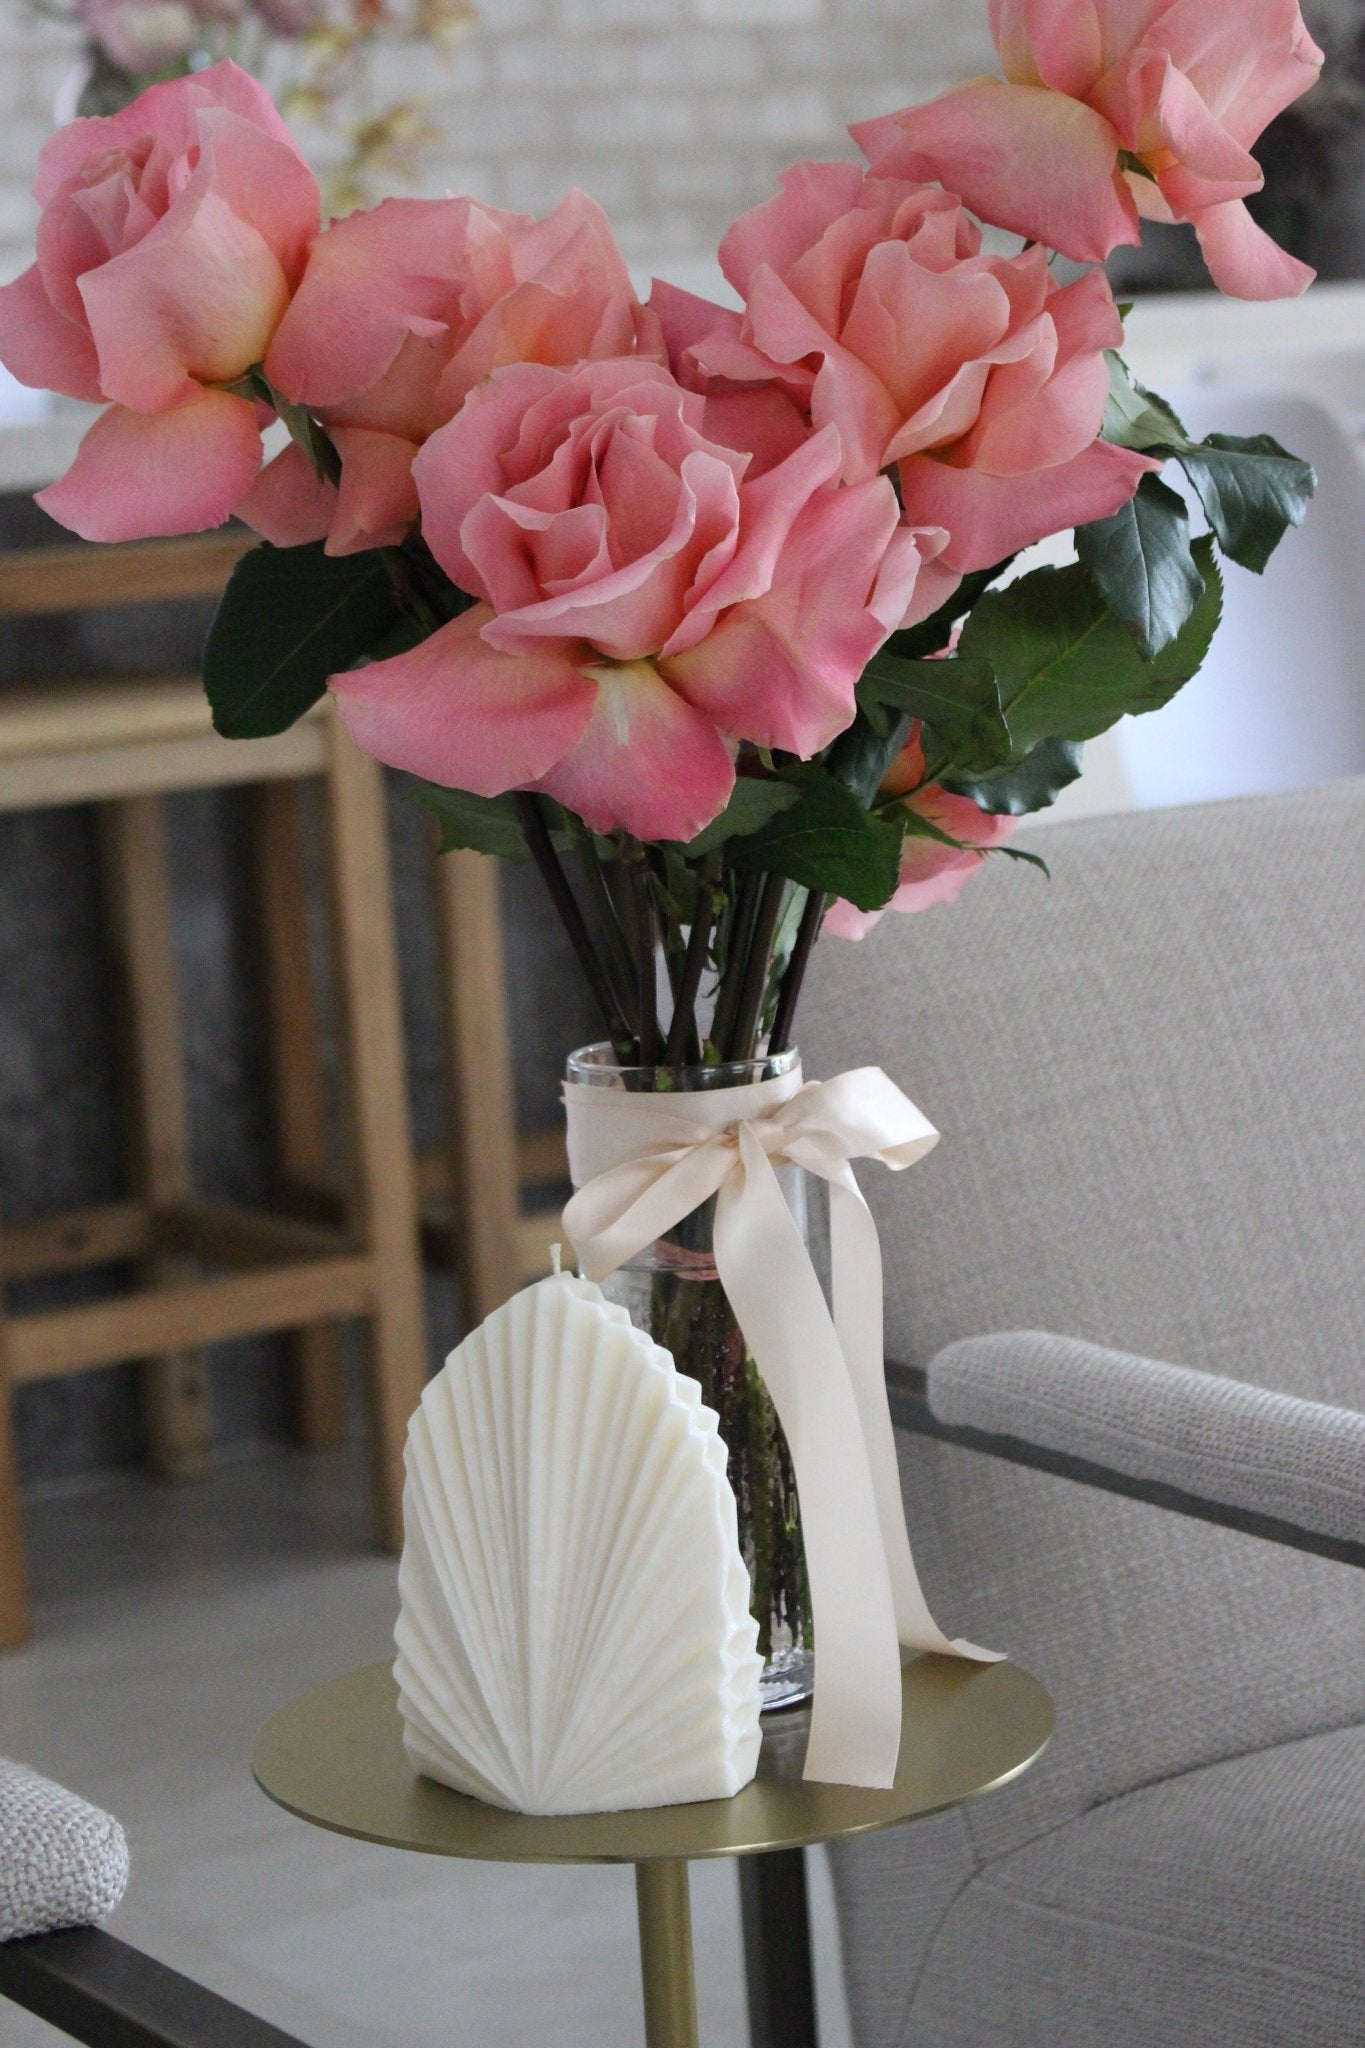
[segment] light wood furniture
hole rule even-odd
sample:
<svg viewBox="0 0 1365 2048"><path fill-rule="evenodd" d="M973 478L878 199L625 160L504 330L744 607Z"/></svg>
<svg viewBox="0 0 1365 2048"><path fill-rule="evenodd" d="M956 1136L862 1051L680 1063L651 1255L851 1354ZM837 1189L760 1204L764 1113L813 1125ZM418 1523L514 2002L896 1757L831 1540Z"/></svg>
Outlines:
<svg viewBox="0 0 1365 2048"><path fill-rule="evenodd" d="M390 1547L401 1541L401 1455L407 1420L423 1386L426 1347L382 778L325 705L277 739L228 743L213 733L197 677L144 677L6 687L0 698L0 811L97 801L129 1073L130 1195L125 1201L0 1229L0 1271L8 1280L117 1263L133 1267L135 1286L111 1299L25 1312L0 1310L0 1644L23 1639L27 1623L9 1395L16 1384L132 1358L142 1360L148 1439L155 1467L175 1477L202 1465L208 1442L207 1386L198 1347L253 1332L300 1331L295 1369L300 1435L312 1444L335 1440L343 1425L336 1324L361 1318L370 1335L369 1393L377 1534ZM183 1063L160 798L174 789L252 784L261 871L270 1050L284 1172L321 1162L325 1121L318 1085L311 997L296 790L308 778L321 784L347 1129L346 1160L332 1222L200 1202L191 1188ZM62 545L0 556L0 612L34 614L216 592L246 540L228 536L91 551Z"/></svg>
<svg viewBox="0 0 1365 2048"><path fill-rule="evenodd" d="M551 1245L562 1236L559 1205L525 1207L528 1190L558 1190L569 1178L562 1129L516 1133L513 1080L513 1040L506 993L497 862L471 851L433 856L431 875L440 985L442 1058L446 1111L444 1143L416 1158L424 1256L433 1264L455 1269L463 1319L470 1326L484 1319L526 1281L549 1271ZM270 884L265 898L278 929L275 950L286 969L270 1034L280 1099L289 1107L282 1129L283 1197L301 1212L322 1221L336 1221L340 1193L323 1144L319 1032L310 980L286 967L306 957L306 895L293 794L283 789L258 821L258 852Z"/></svg>
<svg viewBox="0 0 1365 2048"><path fill-rule="evenodd" d="M526 1190L567 1180L564 1138L559 1128L516 1136L512 1062L512 1032L506 1000L498 871L496 861L470 850L436 857L433 880L442 980L447 1139L444 1153L419 1157L424 1246L428 1259L455 1265L466 1322L479 1322L529 1278L541 1278L550 1268L549 1246L561 1236L559 1208L526 1210L522 1198Z"/></svg>

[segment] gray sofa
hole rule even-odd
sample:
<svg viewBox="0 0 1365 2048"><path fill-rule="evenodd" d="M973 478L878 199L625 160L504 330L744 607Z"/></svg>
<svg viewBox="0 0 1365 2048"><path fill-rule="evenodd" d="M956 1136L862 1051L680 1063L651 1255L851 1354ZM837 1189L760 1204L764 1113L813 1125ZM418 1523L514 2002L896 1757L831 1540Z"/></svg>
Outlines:
<svg viewBox="0 0 1365 2048"><path fill-rule="evenodd" d="M1022 1437L1357 1540L1365 1533L1365 781L1313 792L1058 826L1029 842L1050 860L1053 882L996 859L952 909L886 921L860 946L821 946L800 1033L809 1074L880 1063L944 1131L941 1147L912 1173L862 1175L884 1238L888 1355L929 1369L930 1403L945 1420ZM925 1438L900 1439L909 1520L932 1605L948 1631L1007 1650L1047 1682L1059 1707L1053 1747L1017 1785L960 1811L846 1847L833 1859L857 2048L1357 2048L1365 2038L1365 1573Z"/></svg>

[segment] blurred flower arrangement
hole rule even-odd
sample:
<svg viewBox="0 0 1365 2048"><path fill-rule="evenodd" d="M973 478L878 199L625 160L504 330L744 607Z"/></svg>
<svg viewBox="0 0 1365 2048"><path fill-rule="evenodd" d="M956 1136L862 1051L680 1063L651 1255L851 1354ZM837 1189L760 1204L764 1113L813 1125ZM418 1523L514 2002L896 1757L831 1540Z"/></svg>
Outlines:
<svg viewBox="0 0 1365 2048"><path fill-rule="evenodd" d="M328 211L338 215L373 200L379 188L418 180L423 148L437 137L427 118L430 94L382 102L368 79L366 57L383 44L422 43L438 56L454 49L475 17L470 0L35 0L36 11L77 24L85 39L86 54L65 82L58 100L57 119L116 114L149 84L199 71L227 57L264 82L287 119L313 143L308 154L324 163L323 192Z"/></svg>

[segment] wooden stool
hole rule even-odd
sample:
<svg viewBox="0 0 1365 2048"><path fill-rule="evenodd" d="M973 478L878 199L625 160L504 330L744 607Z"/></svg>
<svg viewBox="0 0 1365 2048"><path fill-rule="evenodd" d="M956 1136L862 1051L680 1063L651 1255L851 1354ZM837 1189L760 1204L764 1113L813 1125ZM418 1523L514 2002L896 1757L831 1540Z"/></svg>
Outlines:
<svg viewBox="0 0 1365 2048"><path fill-rule="evenodd" d="M418 1156L425 1256L434 1263L452 1265L458 1276L465 1322L471 1326L486 1317L528 1279L543 1277L549 1269L551 1244L562 1235L559 1207L526 1211L522 1198L528 1189L564 1184L568 1175L565 1139L560 1128L516 1134L510 1025L505 990L498 864L491 858L468 850L435 857L433 880L442 983L447 1139L444 1150Z"/></svg>
<svg viewBox="0 0 1365 2048"><path fill-rule="evenodd" d="M277 739L227 743L213 733L198 678L124 678L6 688L0 703L0 811L91 801L101 805L102 853L123 979L131 1070L131 1195L127 1201L11 1227L0 1236L0 1270L9 1280L128 1261L137 1273L134 1291L91 1304L0 1315L0 1644L23 1639L27 1620L9 1385L132 1358L142 1359L149 1442L158 1469L179 1475L202 1463L207 1443L207 1386L194 1347L252 1333L295 1331L299 1429L307 1442L335 1441L343 1425L335 1322L362 1317L371 1331L370 1395L376 1522L381 1543L401 1541L402 1441L425 1376L425 1337L382 778L325 705ZM186 1107L160 797L174 789L255 784L256 841L263 881L263 934L272 1027L268 1044L280 1117L280 1164L286 1173L318 1165L324 1130L315 1044L301 1042L313 1019L295 788L306 777L322 782L349 1132L348 1162L334 1224L196 1200L188 1176ZM245 539L217 537L98 550L56 547L0 555L0 613L45 613L216 593Z"/></svg>
<svg viewBox="0 0 1365 2048"><path fill-rule="evenodd" d="M526 1210L522 1198L529 1189L558 1191L568 1180L565 1138L560 1127L516 1134L512 1046L505 987L497 862L478 853L460 851L432 858L432 888L441 981L441 1045L447 1113L445 1143L416 1157L423 1251L430 1263L456 1271L465 1325L479 1323L526 1281L548 1271L551 1245L562 1236L559 1205ZM280 1095L289 1106L281 1157L287 1162L278 1195L294 1212L334 1224L341 1212L337 1177L326 1161L321 1102L320 1035L310 986L296 977L276 1012L272 1040L281 1075ZM302 957L306 939L306 899L295 825L279 811L270 818L261 857L271 878L270 913L283 926L275 949L282 961Z"/></svg>

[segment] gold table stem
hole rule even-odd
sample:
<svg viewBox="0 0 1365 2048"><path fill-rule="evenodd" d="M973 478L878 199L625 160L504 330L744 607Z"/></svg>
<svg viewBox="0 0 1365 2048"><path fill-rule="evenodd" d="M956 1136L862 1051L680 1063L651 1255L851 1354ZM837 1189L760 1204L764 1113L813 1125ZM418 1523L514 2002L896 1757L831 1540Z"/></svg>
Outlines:
<svg viewBox="0 0 1365 2048"><path fill-rule="evenodd" d="M687 1861L680 1858L636 1863L638 1919L647 2048L699 2048Z"/></svg>

